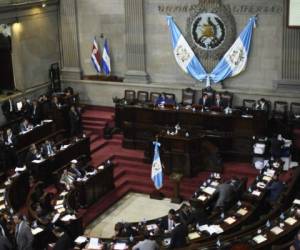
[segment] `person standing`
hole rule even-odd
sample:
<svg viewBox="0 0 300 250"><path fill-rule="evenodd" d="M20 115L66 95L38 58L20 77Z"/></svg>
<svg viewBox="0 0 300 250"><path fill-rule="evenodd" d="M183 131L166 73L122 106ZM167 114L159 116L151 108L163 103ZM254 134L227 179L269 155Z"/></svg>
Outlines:
<svg viewBox="0 0 300 250"><path fill-rule="evenodd" d="M20 215L14 215L13 218L14 222L16 226L15 231L15 237L17 246L17 250L31 250L33 249L32 245L33 241L33 236L30 228L26 221L24 221Z"/></svg>

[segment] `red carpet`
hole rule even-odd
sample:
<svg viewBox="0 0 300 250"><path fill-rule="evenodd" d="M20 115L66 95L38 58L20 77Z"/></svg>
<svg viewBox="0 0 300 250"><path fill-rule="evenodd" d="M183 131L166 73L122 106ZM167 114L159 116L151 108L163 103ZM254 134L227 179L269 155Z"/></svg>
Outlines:
<svg viewBox="0 0 300 250"><path fill-rule="evenodd" d="M133 150L122 148L122 135L114 135L110 141L103 138L103 131L106 124L113 124L114 120L114 112L113 108L103 107L87 106L82 116L84 129L85 133L91 138L91 147L92 157L91 164L95 167L99 166L102 162L110 159L115 163L114 175L115 189L109 193L89 208L80 210L80 214L84 215L84 225L88 224L127 193L131 191L148 194L153 191L153 185L150 178L151 172L151 164L144 163L144 152L140 150ZM228 163L224 163L224 168L223 177L226 179L235 176L239 177L248 176L248 184L251 183L258 173L254 167L249 163ZM202 182L209 176L210 172L201 172L199 175L192 178L184 178L181 184L181 189L180 194L185 199L189 199ZM167 197L172 197L173 187L167 175L164 178L164 186L161 191Z"/></svg>

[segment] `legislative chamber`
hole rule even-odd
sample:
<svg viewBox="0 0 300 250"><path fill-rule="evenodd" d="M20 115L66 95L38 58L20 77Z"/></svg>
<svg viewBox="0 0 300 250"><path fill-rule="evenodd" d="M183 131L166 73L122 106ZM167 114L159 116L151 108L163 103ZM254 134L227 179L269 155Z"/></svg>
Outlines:
<svg viewBox="0 0 300 250"><path fill-rule="evenodd" d="M154 0L1 0L0 6L0 250L155 250L159 249L242 250L299 250L300 246L300 14L300 0Z"/></svg>

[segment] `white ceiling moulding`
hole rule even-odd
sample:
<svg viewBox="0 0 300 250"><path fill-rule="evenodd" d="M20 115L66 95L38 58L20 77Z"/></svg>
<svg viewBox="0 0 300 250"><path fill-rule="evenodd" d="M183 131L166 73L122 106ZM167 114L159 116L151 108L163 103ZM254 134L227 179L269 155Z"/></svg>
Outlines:
<svg viewBox="0 0 300 250"><path fill-rule="evenodd" d="M23 10L35 7L42 7L44 3L46 6L57 5L59 2L59 0L16 0L0 0L0 12L15 11Z"/></svg>

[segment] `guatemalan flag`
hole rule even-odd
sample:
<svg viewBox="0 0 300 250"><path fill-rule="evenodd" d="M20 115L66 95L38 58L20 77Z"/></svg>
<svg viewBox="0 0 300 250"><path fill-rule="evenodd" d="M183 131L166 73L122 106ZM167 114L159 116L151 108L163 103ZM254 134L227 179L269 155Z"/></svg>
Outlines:
<svg viewBox="0 0 300 250"><path fill-rule="evenodd" d="M101 71L100 60L101 56L99 51L97 41L96 43L96 38L94 38L92 47L91 60L97 72L100 73Z"/></svg>
<svg viewBox="0 0 300 250"><path fill-rule="evenodd" d="M251 17L248 22L246 26L241 33L237 39L231 47L226 53L221 60L216 66L209 76L215 83L219 82L227 78L235 76L239 74L246 69L247 62L250 49L251 41L253 30L256 24L256 17Z"/></svg>
<svg viewBox="0 0 300 250"><path fill-rule="evenodd" d="M167 16L167 21L169 29L171 34L171 38L174 56L178 64L181 68L183 70L188 74L189 74L197 80L202 81L200 80L206 79L207 75L207 74L204 68L200 62L197 58L178 28L173 19L173 17L169 16Z"/></svg>
<svg viewBox="0 0 300 250"><path fill-rule="evenodd" d="M159 148L161 144L159 142L155 141L154 143L153 141L154 147L154 156L152 164L151 174L151 178L153 182L156 189L159 190L163 185L163 177L162 166L159 153Z"/></svg>
<svg viewBox="0 0 300 250"><path fill-rule="evenodd" d="M103 50L102 59L102 67L103 71L106 75L110 75L111 70L110 59L110 53L107 39L105 39Z"/></svg>

